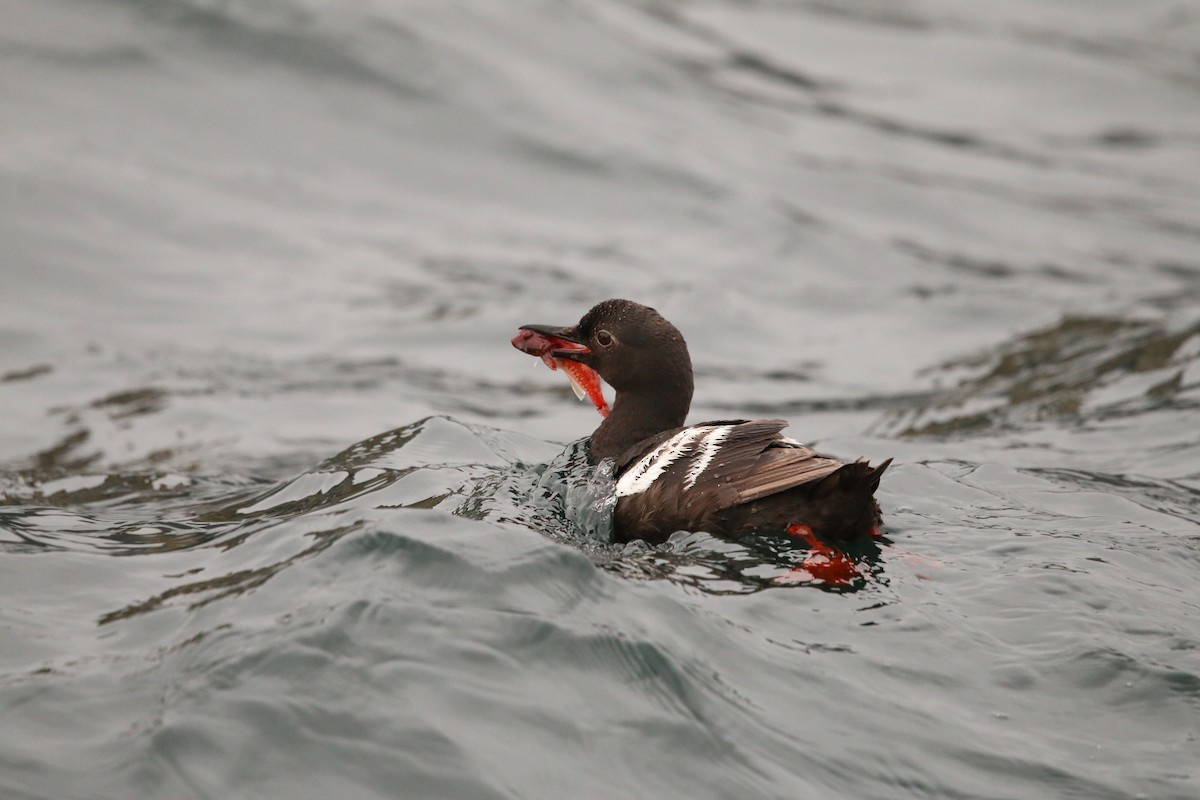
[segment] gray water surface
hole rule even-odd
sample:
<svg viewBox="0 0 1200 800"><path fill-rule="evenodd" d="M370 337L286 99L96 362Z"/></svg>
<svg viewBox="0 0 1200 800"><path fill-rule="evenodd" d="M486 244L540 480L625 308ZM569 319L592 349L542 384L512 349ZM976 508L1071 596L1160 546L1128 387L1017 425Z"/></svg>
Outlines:
<svg viewBox="0 0 1200 800"><path fill-rule="evenodd" d="M0 798L1038 798L1200 798L1200 2L842 2L345 2L341 0L0 0L0 721ZM578 443L599 421L560 378L507 344L519 323L572 323L594 302L617 295L654 305L686 334L698 375L691 419L784 416L792 435L839 457L896 458L880 491L887 537L855 555L864 576L847 587L795 578L803 545L779 537L737 542L682 532L658 549L604 543L579 480Z"/></svg>

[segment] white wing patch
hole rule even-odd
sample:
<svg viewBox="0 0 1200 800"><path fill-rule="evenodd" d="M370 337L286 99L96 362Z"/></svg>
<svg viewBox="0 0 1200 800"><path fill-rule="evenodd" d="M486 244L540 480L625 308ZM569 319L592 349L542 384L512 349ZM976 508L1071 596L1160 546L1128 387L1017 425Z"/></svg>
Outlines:
<svg viewBox="0 0 1200 800"><path fill-rule="evenodd" d="M733 429L734 425L724 425L708 429L702 439L698 444L699 451L688 471L685 482L685 489L692 489L701 475L708 468L723 442Z"/></svg>
<svg viewBox="0 0 1200 800"><path fill-rule="evenodd" d="M670 465L683 456L695 440L711 431L710 428L697 427L683 430L644 456L631 468L622 475L617 484L616 495L620 497L644 492L663 474Z"/></svg>
<svg viewBox="0 0 1200 800"><path fill-rule="evenodd" d="M693 427L681 431L644 456L618 480L616 493L618 497L643 493L674 463L685 456L694 460L688 470L684 484L684 489L692 489L702 474L708 469L724 441L735 426L729 425L711 427Z"/></svg>

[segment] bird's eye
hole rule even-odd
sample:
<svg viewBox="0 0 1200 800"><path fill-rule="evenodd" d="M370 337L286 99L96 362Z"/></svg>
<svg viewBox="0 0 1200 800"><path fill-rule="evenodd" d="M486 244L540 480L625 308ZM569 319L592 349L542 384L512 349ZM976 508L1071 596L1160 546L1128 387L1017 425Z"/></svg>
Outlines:
<svg viewBox="0 0 1200 800"><path fill-rule="evenodd" d="M595 334L595 339L598 344L603 347L608 347L612 345L615 340L611 333L606 330L600 330Z"/></svg>

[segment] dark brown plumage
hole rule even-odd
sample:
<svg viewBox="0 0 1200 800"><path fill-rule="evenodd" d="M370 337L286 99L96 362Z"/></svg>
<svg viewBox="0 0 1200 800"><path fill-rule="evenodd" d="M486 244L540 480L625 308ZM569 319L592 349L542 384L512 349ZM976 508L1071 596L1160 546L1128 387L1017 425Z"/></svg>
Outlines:
<svg viewBox="0 0 1200 800"><path fill-rule="evenodd" d="M874 468L865 462L842 463L780 435L787 424L784 420L730 420L683 426L693 394L692 366L685 341L679 331L653 309L627 300L607 300L593 307L577 325L565 328L541 325L521 326L525 330L573 344L572 348L552 351L554 357L576 361L596 371L617 392L609 414L592 436L589 447L594 460L615 459L618 500L614 517L617 541L640 539L658 543L677 530L701 530L724 536L760 530L784 531L790 524L807 525L820 537L837 540L861 537L875 530L882 520L873 494L891 459Z"/></svg>

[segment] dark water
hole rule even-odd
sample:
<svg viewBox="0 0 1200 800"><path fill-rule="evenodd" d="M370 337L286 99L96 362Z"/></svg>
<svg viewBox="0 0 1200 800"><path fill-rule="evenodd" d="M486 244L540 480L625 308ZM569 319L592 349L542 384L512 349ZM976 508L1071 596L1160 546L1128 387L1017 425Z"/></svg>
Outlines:
<svg viewBox="0 0 1200 800"><path fill-rule="evenodd" d="M344 2L337 0L0 0L0 797L6 798L1138 798L1200 798L1200 2L944 2ZM519 322L570 322L609 295L654 304L688 336L698 373L694 418L788 416L792 435L842 457L897 458L881 489L888 538L860 559L863 578L837 590L788 572L807 555L795 542L680 534L659 549L603 543L603 509L569 469L597 416L571 399L565 382L507 344Z"/></svg>

